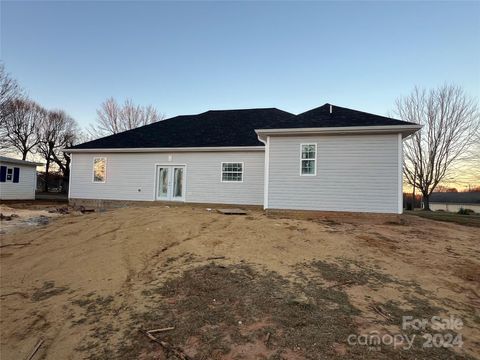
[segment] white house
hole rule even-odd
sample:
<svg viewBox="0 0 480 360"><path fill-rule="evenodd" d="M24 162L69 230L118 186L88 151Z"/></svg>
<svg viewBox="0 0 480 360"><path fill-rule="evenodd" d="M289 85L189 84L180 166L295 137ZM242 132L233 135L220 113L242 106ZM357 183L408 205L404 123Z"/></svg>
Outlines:
<svg viewBox="0 0 480 360"><path fill-rule="evenodd" d="M480 192L435 192L430 195L430 202L429 200L430 209L434 211L438 211L457 212L461 209L468 209L472 210L477 213L480 213Z"/></svg>
<svg viewBox="0 0 480 360"><path fill-rule="evenodd" d="M0 200L26 200L35 199L35 193L37 177L36 168L37 166L41 166L43 164L0 156Z"/></svg>
<svg viewBox="0 0 480 360"><path fill-rule="evenodd" d="M72 155L69 198L74 203L90 200L174 201L198 203L261 205L266 209L280 209L396 213L402 213L402 139L420 129L420 125L327 104L296 116L276 108L208 111L197 115L179 116L135 129L82 144L67 149Z"/></svg>

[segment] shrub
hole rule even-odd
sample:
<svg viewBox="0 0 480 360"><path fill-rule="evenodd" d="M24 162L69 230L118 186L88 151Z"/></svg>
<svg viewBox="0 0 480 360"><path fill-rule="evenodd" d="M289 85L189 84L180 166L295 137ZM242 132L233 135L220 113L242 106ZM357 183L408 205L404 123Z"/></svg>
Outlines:
<svg viewBox="0 0 480 360"><path fill-rule="evenodd" d="M461 207L458 212L458 214L464 215L468 215L475 214L475 212L471 209L465 209L462 207Z"/></svg>

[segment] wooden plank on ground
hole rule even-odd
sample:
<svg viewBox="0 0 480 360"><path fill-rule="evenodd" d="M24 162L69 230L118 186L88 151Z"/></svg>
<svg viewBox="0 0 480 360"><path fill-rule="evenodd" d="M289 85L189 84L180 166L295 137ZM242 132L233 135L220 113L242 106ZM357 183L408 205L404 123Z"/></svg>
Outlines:
<svg viewBox="0 0 480 360"><path fill-rule="evenodd" d="M235 208L228 208L224 209L218 209L217 211L220 213L227 215L246 215L247 213L246 211L241 209Z"/></svg>

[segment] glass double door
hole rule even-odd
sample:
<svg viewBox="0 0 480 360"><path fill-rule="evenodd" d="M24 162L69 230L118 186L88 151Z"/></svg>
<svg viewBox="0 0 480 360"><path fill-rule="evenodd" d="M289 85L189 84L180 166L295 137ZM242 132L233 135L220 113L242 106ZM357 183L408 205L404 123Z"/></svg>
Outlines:
<svg viewBox="0 0 480 360"><path fill-rule="evenodd" d="M157 165L157 181L156 198L157 200L176 201L184 201L185 197L185 166L180 166L172 165L174 166L169 166Z"/></svg>

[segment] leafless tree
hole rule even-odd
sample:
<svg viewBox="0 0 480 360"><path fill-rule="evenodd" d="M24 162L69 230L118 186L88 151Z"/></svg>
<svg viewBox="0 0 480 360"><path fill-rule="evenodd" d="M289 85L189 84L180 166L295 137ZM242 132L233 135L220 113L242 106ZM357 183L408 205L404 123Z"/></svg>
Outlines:
<svg viewBox="0 0 480 360"><path fill-rule="evenodd" d="M396 103L396 113L401 119L423 125L422 129L405 141L404 148L404 175L407 182L411 185L418 188L422 194L424 203L424 209L429 210L429 197L440 182L448 177L455 165L472 156L471 152L480 128L480 119L477 101L467 96L462 88L452 85L445 85L438 88L427 91L423 89L415 88L409 96L398 99Z"/></svg>
<svg viewBox="0 0 480 360"><path fill-rule="evenodd" d="M139 105L135 105L131 99L127 99L124 104L121 110L119 115L121 127L122 131L133 129L146 124L142 124L143 118L142 109Z"/></svg>
<svg viewBox="0 0 480 360"><path fill-rule="evenodd" d="M4 105L6 115L4 119L0 124L0 136L2 139L1 148L18 151L22 156L22 160L25 160L28 154L33 151L36 146L39 142L39 126L46 116L47 111L33 101L20 99L13 99Z"/></svg>
<svg viewBox="0 0 480 360"><path fill-rule="evenodd" d="M70 174L70 166L71 160L70 155L62 151L65 148L75 144L78 133L78 126L75 120L69 116L62 110L50 111L41 124L40 129L40 141L38 147L39 152L46 161L45 168L45 191L48 192L49 178L49 174L52 164L57 165L63 175L64 183L68 185L68 181Z"/></svg>
<svg viewBox="0 0 480 360"><path fill-rule="evenodd" d="M164 115L159 113L154 107L150 105L145 107L134 104L132 100L127 99L122 106L118 104L116 100L112 98L110 98L103 102L97 112L96 124L90 126L89 131L91 137L94 138L110 135L129 130L145 125L153 123L164 119Z"/></svg>
<svg viewBox="0 0 480 360"><path fill-rule="evenodd" d="M142 123L144 124L148 124L160 121L164 119L165 119L165 115L157 112L156 108L151 105L149 105L143 108L143 114Z"/></svg>
<svg viewBox="0 0 480 360"><path fill-rule="evenodd" d="M14 100L22 98L24 96L23 91L18 84L16 80L11 77L6 71L3 63L0 63L0 125L8 114L6 105L10 103Z"/></svg>
<svg viewBox="0 0 480 360"><path fill-rule="evenodd" d="M120 108L118 104L115 99L110 98L101 104L100 109L97 109L97 114L96 125L91 125L89 131L91 136L95 138L108 135L109 134L114 134L118 133L122 131L120 125Z"/></svg>

